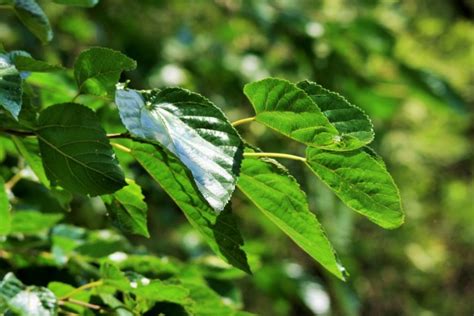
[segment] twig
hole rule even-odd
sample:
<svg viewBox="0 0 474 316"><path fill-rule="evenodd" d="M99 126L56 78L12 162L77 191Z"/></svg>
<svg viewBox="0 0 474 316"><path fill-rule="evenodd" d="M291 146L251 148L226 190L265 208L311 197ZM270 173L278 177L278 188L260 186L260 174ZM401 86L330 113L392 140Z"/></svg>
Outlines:
<svg viewBox="0 0 474 316"><path fill-rule="evenodd" d="M254 117L250 117L242 119L240 119L236 121L232 122L232 126L235 126L233 127L240 125L247 123L248 123L255 120L255 115Z"/></svg>
<svg viewBox="0 0 474 316"><path fill-rule="evenodd" d="M279 158L283 158L287 159L296 160L304 162L306 162L306 158L299 156L289 154L279 153L261 152L258 152L254 153L244 153L244 156L247 157L264 157Z"/></svg>

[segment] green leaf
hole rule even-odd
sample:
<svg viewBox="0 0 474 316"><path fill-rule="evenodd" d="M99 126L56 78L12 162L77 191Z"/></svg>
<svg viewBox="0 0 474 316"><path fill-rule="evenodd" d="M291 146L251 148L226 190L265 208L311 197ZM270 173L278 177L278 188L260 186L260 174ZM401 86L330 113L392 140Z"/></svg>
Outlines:
<svg viewBox="0 0 474 316"><path fill-rule="evenodd" d="M52 106L42 111L39 118L39 127L37 132L43 164L46 174L52 185L59 185L70 191L93 196L112 193L126 185L123 173L119 166L109 141L95 113L90 109L82 105L73 103L66 103Z"/></svg>
<svg viewBox="0 0 474 316"><path fill-rule="evenodd" d="M346 205L365 216L375 223L385 228L392 229L400 226L404 221L404 215L402 209L398 190L392 178L382 163L371 154L362 149L346 152L332 152L321 150L314 148L308 148L306 153L307 157L307 164L315 174L335 192L335 193Z"/></svg>
<svg viewBox="0 0 474 316"><path fill-rule="evenodd" d="M55 3L67 5L83 7L93 7L99 3L99 0L54 0Z"/></svg>
<svg viewBox="0 0 474 316"><path fill-rule="evenodd" d="M16 136L10 136L15 145L18 151L22 156L38 178L40 182L44 185L49 188L50 186L49 180L47 178L42 164L42 160L39 154L39 147L38 143L36 139L20 138Z"/></svg>
<svg viewBox="0 0 474 316"><path fill-rule="evenodd" d="M270 78L245 85L244 92L252 104L256 113L255 120L290 138L310 146L334 150L344 150L340 146L340 137L338 132L309 96L301 89L289 82L284 80L271 78Z"/></svg>
<svg viewBox="0 0 474 316"><path fill-rule="evenodd" d="M53 37L53 33L48 19L44 12L35 0L14 0L14 10L17 16L28 29L38 38L44 43L51 41Z"/></svg>
<svg viewBox="0 0 474 316"><path fill-rule="evenodd" d="M5 189L5 185L4 181L2 177L0 177L0 236L5 235L6 235L10 232L11 226L11 222L10 205L7 193Z"/></svg>
<svg viewBox="0 0 474 316"><path fill-rule="evenodd" d="M52 227L63 218L63 214L57 214L41 213L37 211L17 211L12 213L11 233L34 234L40 233L46 231Z"/></svg>
<svg viewBox="0 0 474 316"><path fill-rule="evenodd" d="M113 95L117 83L122 72L132 70L136 68L136 62L120 52L105 48L95 47L84 51L78 56L74 66L74 74L78 88L80 93L96 95L102 96L108 94Z"/></svg>
<svg viewBox="0 0 474 316"><path fill-rule="evenodd" d="M56 65L50 64L44 61L34 59L33 57L18 55L13 60L15 66L19 71L38 72L51 72L58 71L66 69L60 65Z"/></svg>
<svg viewBox="0 0 474 316"><path fill-rule="evenodd" d="M310 81L302 81L296 85L306 92L318 106L329 121L338 130L340 138L340 148L347 150L357 149L369 143L373 140L374 136L373 126L369 118L361 109L350 103L342 96L334 92L330 91L315 83Z"/></svg>
<svg viewBox="0 0 474 316"><path fill-rule="evenodd" d="M179 88L169 88L162 90L138 91L121 87L117 89L115 101L118 107L122 121L132 135L153 143L160 144L172 153L191 171L196 185L202 195L215 211L222 211L232 195L236 184L242 156L242 142L239 135L229 122L221 110L201 95Z"/></svg>
<svg viewBox="0 0 474 316"><path fill-rule="evenodd" d="M149 237L149 233L147 227L147 205L144 201L144 197L142 194L140 186L136 184L133 180L127 180L128 185L117 191L113 195L103 196L103 199L106 204L108 212L113 224L118 228L124 232L137 234L145 237Z"/></svg>
<svg viewBox="0 0 474 316"><path fill-rule="evenodd" d="M0 54L0 105L8 111L14 118L18 119L18 116L21 110L22 100L22 79L19 72L13 64L10 59L6 54Z"/></svg>
<svg viewBox="0 0 474 316"><path fill-rule="evenodd" d="M54 293L56 297L62 297L70 293L76 289L71 285L59 282L49 282L48 285L48 289ZM80 291L75 294L71 296L72 299L86 303L90 301L91 291ZM83 312L86 308L77 304L69 303L67 301L63 304L68 307L67 308L79 313Z"/></svg>
<svg viewBox="0 0 474 316"><path fill-rule="evenodd" d="M238 184L239 189L274 223L312 257L340 279L344 279L343 269L337 259L334 251L314 213L310 212L305 193L301 189L295 178L292 177L284 167L273 159L248 157L244 159ZM247 153L255 150L246 149Z"/></svg>
<svg viewBox="0 0 474 316"><path fill-rule="evenodd" d="M193 226L196 229L201 233L213 251L230 264L250 274L250 271L245 252L240 248L243 244L243 240L236 226L235 220L229 208L217 215L200 194L195 184L189 171L172 155L167 153L159 147L135 142L133 147L132 154L145 169L161 186L170 196L180 208Z"/></svg>
<svg viewBox="0 0 474 316"><path fill-rule="evenodd" d="M43 287L33 286L26 286L11 273L7 273L0 284L0 296L6 303L9 309L17 315L24 316L53 316L57 314L58 304L56 297L49 289Z"/></svg>

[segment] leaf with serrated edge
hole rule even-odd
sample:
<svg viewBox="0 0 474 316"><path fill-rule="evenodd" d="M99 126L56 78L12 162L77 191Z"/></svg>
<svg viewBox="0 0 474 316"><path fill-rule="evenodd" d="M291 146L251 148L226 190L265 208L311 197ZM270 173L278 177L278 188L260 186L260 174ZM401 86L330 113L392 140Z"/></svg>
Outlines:
<svg viewBox="0 0 474 316"><path fill-rule="evenodd" d="M129 71L136 68L136 62L120 52L111 49L99 47L94 47L82 52L78 57L74 65L74 74L79 91L81 93L103 96L107 94L113 95L117 83L120 78L120 74L124 71Z"/></svg>
<svg viewBox="0 0 474 316"><path fill-rule="evenodd" d="M14 10L18 17L27 28L38 38L44 43L51 41L53 37L53 32L50 25L48 18L44 12L35 0L14 0Z"/></svg>
<svg viewBox="0 0 474 316"><path fill-rule="evenodd" d="M333 152L321 150L314 148L306 148L307 164L310 168L324 183L328 185L345 204L354 210L369 218L370 220L384 228L391 229L398 227L404 222L404 216L401 205L399 192L392 178L384 166L372 155L361 149L345 152Z"/></svg>
<svg viewBox="0 0 474 316"><path fill-rule="evenodd" d="M11 226L11 222L10 205L7 193L5 189L5 185L4 181L2 177L0 177L0 236L6 235L10 232Z"/></svg>
<svg viewBox="0 0 474 316"><path fill-rule="evenodd" d="M314 213L310 211L305 194L297 182L282 165L272 159L264 158L248 157L243 160L238 187L257 207L261 211L298 245L328 270L339 278L344 279L343 273L344 269L338 261L334 251ZM247 147L246 152L255 152Z"/></svg>
<svg viewBox="0 0 474 316"><path fill-rule="evenodd" d="M59 185L70 191L92 196L113 193L126 185L123 173L119 166L109 141L95 113L90 109L82 105L73 103L66 103L51 106L41 112L39 119L39 127L37 131L43 164L46 174L52 185Z"/></svg>
<svg viewBox="0 0 474 316"><path fill-rule="evenodd" d="M23 91L22 86L22 79L19 72L13 64L10 59L6 54L0 54L0 105L8 111L17 120L21 109L22 101L22 95Z"/></svg>
<svg viewBox="0 0 474 316"><path fill-rule="evenodd" d="M38 72L51 72L58 71L66 69L59 65L50 64L44 61L34 59L33 57L19 55L15 57L13 61L16 67L19 71Z"/></svg>
<svg viewBox="0 0 474 316"><path fill-rule="evenodd" d="M340 138L339 147L348 150L357 149L371 142L374 137L373 125L369 118L361 109L350 103L342 96L334 92L330 91L311 81L302 81L297 84L298 87L306 92L310 96L330 122L338 130Z"/></svg>
<svg viewBox="0 0 474 316"><path fill-rule="evenodd" d="M131 134L148 142L160 144L176 156L192 173L196 184L202 195L215 211L223 210L234 190L242 157L242 142L238 134L221 111L207 99L197 94L184 89L176 88L169 88L161 90L140 91L118 87L115 100L118 107L122 121Z"/></svg>
<svg viewBox="0 0 474 316"><path fill-rule="evenodd" d="M340 137L336 128L331 124L327 118L313 101L304 91L293 84L285 80L273 78L268 78L260 81L250 83L244 86L244 92L253 106L256 114L255 120L286 136L309 146L334 150L345 150L340 145Z"/></svg>
<svg viewBox="0 0 474 316"><path fill-rule="evenodd" d="M239 231L236 226L235 220L228 206L223 212L216 214L213 210L203 198L196 186L189 171L172 155L167 153L159 147L147 144L143 144L135 142L132 150L132 154L148 173L153 177L175 202L183 212L194 228L198 230L215 253L230 264L250 274L250 269L247 262L246 254L241 248L243 241Z"/></svg>
<svg viewBox="0 0 474 316"><path fill-rule="evenodd" d="M126 181L128 185L117 191L112 195L108 195L102 197L107 207L108 213L111 218L114 225L121 230L127 233L132 233L144 236L145 237L149 237L149 233L147 227L147 205L144 201L144 197L141 191L141 187L132 180L128 179Z"/></svg>

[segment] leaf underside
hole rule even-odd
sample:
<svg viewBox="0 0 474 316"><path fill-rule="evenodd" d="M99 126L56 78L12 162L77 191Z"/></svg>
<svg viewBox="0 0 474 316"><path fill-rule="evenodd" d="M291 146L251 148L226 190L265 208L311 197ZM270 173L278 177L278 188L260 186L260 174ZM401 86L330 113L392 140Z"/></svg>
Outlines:
<svg viewBox="0 0 474 316"><path fill-rule="evenodd" d="M0 54L0 105L9 112L10 112L13 117L17 119L21 109L22 101L22 79L19 72L13 64L10 59L6 54Z"/></svg>
<svg viewBox="0 0 474 316"><path fill-rule="evenodd" d="M38 38L44 43L51 41L53 37L53 32L51 28L49 20L44 12L35 0L14 0L14 10L18 17L27 28Z"/></svg>

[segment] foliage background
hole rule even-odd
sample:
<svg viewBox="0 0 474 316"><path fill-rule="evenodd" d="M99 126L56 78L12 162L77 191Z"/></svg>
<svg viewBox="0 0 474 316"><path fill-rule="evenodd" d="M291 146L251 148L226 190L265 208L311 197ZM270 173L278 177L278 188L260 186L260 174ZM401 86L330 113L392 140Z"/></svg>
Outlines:
<svg viewBox="0 0 474 316"><path fill-rule="evenodd" d="M231 120L251 116L251 108L241 91L244 83L269 76L279 77L294 81L308 78L340 93L365 110L374 121L376 132L375 148L384 158L400 189L406 214L406 224L395 231L385 231L345 208L334 196L295 162L282 162L297 176L336 249L351 274L346 284L329 275L249 205L243 196L237 194L233 201L252 261L253 276L239 276L234 280L209 279L212 287L249 311L265 315L468 315L474 313L474 241L473 158L474 51L473 4L469 1L384 1L380 0L272 1L152 1L103 0L93 9L80 9L41 1L56 34L52 42L44 47L8 12L0 11L0 39L6 48L28 50L34 57L70 66L80 51L91 46L103 46L119 50L138 61L138 69L126 74L136 88L142 88L179 85L201 93L223 108ZM150 239L126 236L134 248L195 263L212 260L206 247L178 209L160 189L134 165L129 170L144 176L139 178L149 205ZM74 197L67 220L79 226L94 229L110 228L101 200ZM63 280L71 273L47 265L31 267L5 258L0 249L0 274L12 270L27 284L45 285L52 277ZM73 83L67 76L34 74L31 80L47 91L40 96L49 102L69 101L74 95ZM56 212L61 208L50 202L26 176L13 189L19 208ZM240 129L247 139L269 151L301 153L303 147L270 134L261 126L251 124ZM117 115L105 100L95 99L94 104L110 132L116 132ZM18 165L5 146L0 147L1 169L8 179L7 167ZM58 100L52 89L62 89L71 96L68 100Z"/></svg>

